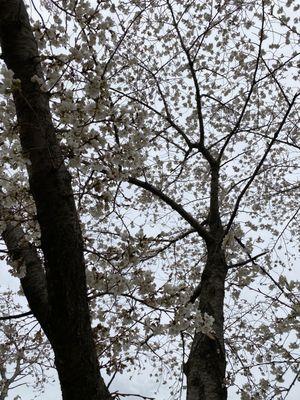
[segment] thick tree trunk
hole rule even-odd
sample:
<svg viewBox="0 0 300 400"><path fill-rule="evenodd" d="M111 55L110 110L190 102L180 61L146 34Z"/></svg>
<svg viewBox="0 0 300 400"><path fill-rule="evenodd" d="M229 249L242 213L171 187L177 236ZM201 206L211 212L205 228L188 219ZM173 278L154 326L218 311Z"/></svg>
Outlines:
<svg viewBox="0 0 300 400"><path fill-rule="evenodd" d="M0 40L3 58L8 68L14 72L14 78L21 80L21 87L14 90L14 98L20 133L21 144L25 157L29 158L31 164L28 170L30 187L37 208L37 216L41 231L41 242L45 263L48 304L48 315L46 325L43 317L39 318L40 310L32 309L46 333L55 353L55 361L61 385L64 400L105 400L111 398L100 375L95 346L93 342L87 298L83 252L82 237L71 185L71 179L64 163L51 118L47 93L42 92L37 83L32 82L32 76L42 77L37 45L32 33L24 3L20 0L0 0Z"/></svg>
<svg viewBox="0 0 300 400"><path fill-rule="evenodd" d="M201 279L199 299L199 307L202 313L206 313L214 317L215 320L212 335L208 336L200 332L195 334L189 358L184 367L184 371L187 377L187 400L227 400L227 392L225 384L225 374L226 362L224 344L223 324L224 324L223 310L224 298L224 286L227 270L227 268L223 251L219 243L213 243L208 246L208 252L207 261Z"/></svg>

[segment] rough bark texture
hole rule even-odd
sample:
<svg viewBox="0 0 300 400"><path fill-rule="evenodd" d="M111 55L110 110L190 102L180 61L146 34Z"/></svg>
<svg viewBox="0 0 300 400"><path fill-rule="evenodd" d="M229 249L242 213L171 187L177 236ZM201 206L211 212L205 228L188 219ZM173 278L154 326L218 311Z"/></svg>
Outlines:
<svg viewBox="0 0 300 400"><path fill-rule="evenodd" d="M13 92L20 133L21 146L25 156L30 159L31 164L28 170L30 189L36 205L37 216L41 231L41 242L45 263L48 306L46 323L34 301L29 303L47 335L55 353L55 360L64 400L102 400L111 398L101 377L92 336L87 298L83 252L82 237L71 185L71 178L65 166L52 122L47 94L41 91L38 84L33 82L31 78L36 75L42 79L42 74L37 46L30 26L26 9L23 2L19 0L0 0L0 40L3 58L8 68L14 72L14 78L21 80L21 87ZM31 280L29 291L34 291L36 287L35 280ZM42 299L44 294L40 293Z"/></svg>
<svg viewBox="0 0 300 400"><path fill-rule="evenodd" d="M215 161L210 161L211 173L210 210L208 220L210 239L206 241L207 253L207 257L206 264L203 271L197 295L199 299L199 308L202 313L206 313L214 317L214 332L210 337L199 332L195 334L187 363L184 366L184 371L187 377L187 400L227 400L227 389L225 383L226 357L224 343L224 302L225 292L224 287L228 268L227 267L225 256L222 246L224 231L219 211L219 163ZM195 298L191 297L194 303Z"/></svg>
<svg viewBox="0 0 300 400"><path fill-rule="evenodd" d="M45 276L43 266L35 247L25 239L25 235L21 227L14 223L11 222L6 224L6 228L2 235L11 258L13 260L25 265L26 275L20 279L23 291L27 299L29 306L38 320L42 323L47 334L48 330L48 324L49 314L48 299Z"/></svg>
<svg viewBox="0 0 300 400"><path fill-rule="evenodd" d="M226 362L224 344L223 325L224 321L223 316L224 290L224 285L227 269L224 255L219 245L211 245L208 249L208 255L206 265L201 280L199 300L199 307L202 313L206 312L215 318L214 329L215 333L210 337L201 333L196 333L192 346L188 361L184 367L184 371L187 377L187 400L227 400L227 392L225 384L225 374Z"/></svg>

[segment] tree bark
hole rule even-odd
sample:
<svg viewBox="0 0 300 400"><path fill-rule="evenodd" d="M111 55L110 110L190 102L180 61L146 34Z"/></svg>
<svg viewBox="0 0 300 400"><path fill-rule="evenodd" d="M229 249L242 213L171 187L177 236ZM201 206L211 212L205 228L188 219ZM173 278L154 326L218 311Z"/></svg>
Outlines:
<svg viewBox="0 0 300 400"><path fill-rule="evenodd" d="M10 222L6 224L6 228L2 235L4 241L9 252L11 260L24 265L26 273L26 275L20 279L22 288L28 302L30 308L33 312L34 316L38 319L43 326L46 333L48 332L48 322L49 314L48 299L45 275L42 263L34 245L33 245L25 239L25 235L21 227L15 223Z"/></svg>
<svg viewBox="0 0 300 400"><path fill-rule="evenodd" d="M208 336L200 332L195 334L187 363L184 366L184 371L187 377L187 400L227 400L227 391L225 383L225 377L226 361L224 343L224 317L223 313L224 297L224 286L227 270L224 253L218 240L208 245L208 254L206 264L201 279L199 294L199 307L202 313L206 313L215 318L212 335Z"/></svg>
<svg viewBox="0 0 300 400"><path fill-rule="evenodd" d="M56 364L64 400L105 400L111 397L100 375L95 346L93 340L88 305L82 237L71 184L71 177L65 166L51 117L49 106L48 95L42 91L37 83L32 81L33 76L43 78L36 41L33 35L26 9L22 0L0 0L0 42L2 50L2 56L8 68L14 72L14 78L21 80L21 87L15 89L13 93L20 133L21 144L24 155L29 159L31 164L28 168L30 190L35 201L41 233L41 246L43 251L48 302L47 323L39 314L33 303L28 302L48 337L54 351Z"/></svg>

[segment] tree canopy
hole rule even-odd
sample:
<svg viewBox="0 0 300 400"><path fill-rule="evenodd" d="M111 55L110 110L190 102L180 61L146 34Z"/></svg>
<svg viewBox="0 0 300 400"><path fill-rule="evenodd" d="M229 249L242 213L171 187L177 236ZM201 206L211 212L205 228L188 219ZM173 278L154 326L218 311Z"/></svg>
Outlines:
<svg viewBox="0 0 300 400"><path fill-rule="evenodd" d="M152 368L158 383L169 385L171 399L204 400L225 400L228 392L242 399L286 399L299 380L299 282L295 273L299 256L299 107L300 49L299 5L296 1L262 0L212 0L208 1L166 0L64 0L24 1L0 1L0 42L2 50L0 75L1 189L0 211L4 258L11 274L20 280L29 308L41 326L52 347L64 399L119 399L117 392L109 393L109 382L100 378L99 367L113 379L117 375ZM4 334L11 308L0 316ZM36 340L48 349L39 326ZM2 293L0 301L6 308L9 294ZM12 343L3 340L3 355ZM90 391L80 392L83 383Z"/></svg>

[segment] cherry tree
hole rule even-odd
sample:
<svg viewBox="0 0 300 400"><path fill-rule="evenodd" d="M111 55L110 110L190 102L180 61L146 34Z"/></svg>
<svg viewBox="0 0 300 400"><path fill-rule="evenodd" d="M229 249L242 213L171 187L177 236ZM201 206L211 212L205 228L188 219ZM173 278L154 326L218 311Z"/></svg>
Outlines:
<svg viewBox="0 0 300 400"><path fill-rule="evenodd" d="M64 399L100 399L121 398L123 394L110 390L111 382L119 372L131 373L151 365L159 382L169 384L171 398L182 398L186 389L187 400L226 399L228 389L243 399L286 399L299 378L299 287L294 270L299 250L299 163L297 127L299 120L299 19L295 14L300 8L294 1L204 1L93 1L79 0L28 2L0 1L0 38L3 63L2 68L1 117L2 143L1 205L2 236L8 251L13 274L19 277L30 309L40 324L52 347ZM112 377L106 384L100 376L99 367Z"/></svg>

